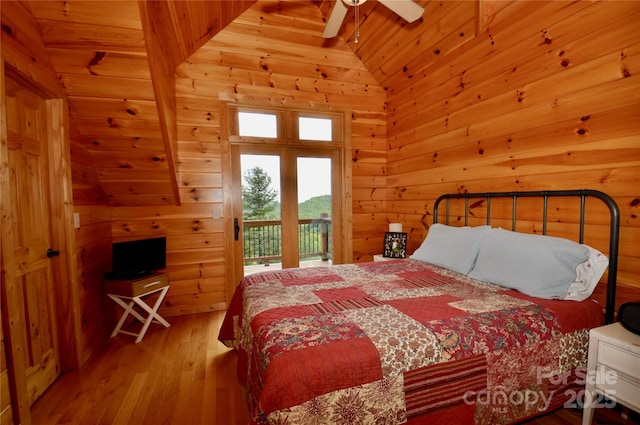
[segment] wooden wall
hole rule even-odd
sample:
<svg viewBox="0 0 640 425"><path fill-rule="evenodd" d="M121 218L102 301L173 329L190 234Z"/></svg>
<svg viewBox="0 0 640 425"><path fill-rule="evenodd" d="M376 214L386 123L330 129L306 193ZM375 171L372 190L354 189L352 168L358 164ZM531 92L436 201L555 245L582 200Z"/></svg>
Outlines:
<svg viewBox="0 0 640 425"><path fill-rule="evenodd" d="M346 154L353 160L353 195L354 261L360 261L372 258L382 244L380 229L386 227L386 218L383 213L386 197L384 169L386 158L386 134L385 93L344 43L338 41L332 49L323 48L324 40L318 36L318 22L322 22L319 9L309 2L296 5L296 10L304 19L269 14L258 3L217 35L177 69L176 86L178 133L178 163L181 206L143 207L117 207L113 209L112 233L114 238L167 235L168 251L167 258L171 287L160 313L168 316L227 308L228 299L225 290L228 276L226 271L224 245L226 237L232 237L231 229L223 229L224 217L214 219L214 211L223 212L223 174L221 132L221 115L224 102L247 102L262 105L292 106L322 110L351 108L352 112L352 152ZM270 49L277 43L279 49ZM273 50L268 56L263 52Z"/></svg>
<svg viewBox="0 0 640 425"><path fill-rule="evenodd" d="M103 274L111 270L111 208L98 181L96 172L84 145L71 139L71 153L73 185L74 212L78 217L80 224L79 228L75 229L76 255L79 281L76 289L78 293L80 324L82 338L79 342L80 356L80 364L84 363L102 344L109 335L116 320L116 310L113 303L105 296L103 285Z"/></svg>
<svg viewBox="0 0 640 425"><path fill-rule="evenodd" d="M416 248L426 235L434 200L442 193L461 192L590 188L603 191L614 197L620 208L622 220L619 265L619 300L640 299L640 222L640 26L640 2L496 2L494 10L484 10L478 35L463 45L437 58L427 55L421 64L411 63L412 75L398 77L389 93L388 211L390 220L403 222L410 233L410 251ZM556 233L567 233L565 223L572 220L563 214L556 214ZM606 252L608 247L603 231L597 229L593 245ZM533 221L521 231L540 232L539 223ZM560 212L569 206L557 205ZM596 213L595 225L601 223Z"/></svg>

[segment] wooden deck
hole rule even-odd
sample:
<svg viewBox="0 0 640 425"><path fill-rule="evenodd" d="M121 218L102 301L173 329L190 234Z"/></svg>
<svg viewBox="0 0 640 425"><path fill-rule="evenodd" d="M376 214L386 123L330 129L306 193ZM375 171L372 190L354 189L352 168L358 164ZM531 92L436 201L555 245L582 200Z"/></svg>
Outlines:
<svg viewBox="0 0 640 425"><path fill-rule="evenodd" d="M263 264L246 266L244 267L245 275L254 274L260 272L267 271L282 270L282 263L271 263L269 264ZM310 260L306 261L300 261L300 267L303 268L311 267L328 266L332 264L331 260L324 261L320 260Z"/></svg>

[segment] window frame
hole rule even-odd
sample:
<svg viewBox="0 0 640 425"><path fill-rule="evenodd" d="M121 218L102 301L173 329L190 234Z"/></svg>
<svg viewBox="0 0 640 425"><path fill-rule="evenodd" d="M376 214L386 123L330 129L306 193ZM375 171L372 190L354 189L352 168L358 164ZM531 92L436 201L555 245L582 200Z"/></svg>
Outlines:
<svg viewBox="0 0 640 425"><path fill-rule="evenodd" d="M234 104L228 104L229 116L229 142L234 143L272 143L291 146L301 146L335 148L344 148L347 135L345 127L345 112L308 110L296 108L259 107L250 105ZM238 116L239 112L268 114L276 116L277 138L248 136L240 136L239 131L239 121ZM299 117L330 119L331 124L332 141L299 139Z"/></svg>

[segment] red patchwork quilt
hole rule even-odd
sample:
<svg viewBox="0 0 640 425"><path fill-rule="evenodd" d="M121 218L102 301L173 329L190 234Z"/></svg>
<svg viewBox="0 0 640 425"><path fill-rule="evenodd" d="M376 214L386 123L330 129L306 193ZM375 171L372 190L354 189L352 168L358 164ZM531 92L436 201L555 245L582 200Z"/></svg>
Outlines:
<svg viewBox="0 0 640 425"><path fill-rule="evenodd" d="M421 262L408 259L267 272L246 276L237 289L220 331L219 340L239 350L239 374L249 393L255 423L286 424L432 423L440 418L448 418L449 423L511 423L560 406L576 398L586 364L588 329L604 324L602 309L592 300L581 302L537 299Z"/></svg>

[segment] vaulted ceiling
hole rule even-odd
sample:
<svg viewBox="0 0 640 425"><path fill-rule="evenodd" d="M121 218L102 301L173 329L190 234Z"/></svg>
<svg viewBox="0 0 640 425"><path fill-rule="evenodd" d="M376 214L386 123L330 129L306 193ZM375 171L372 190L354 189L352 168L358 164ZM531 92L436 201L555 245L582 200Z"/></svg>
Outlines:
<svg viewBox="0 0 640 425"><path fill-rule="evenodd" d="M478 19L470 15L464 28L451 28L439 18L456 10L462 2L433 2L417 0L418 4L425 7L423 18L409 25L377 1L371 0L360 6L360 41L354 42L355 22L353 8L349 10L338 37L334 39L321 38L324 26L334 4L332 0L303 1L210 1L190 0L140 1L27 1L56 73L69 98L72 139L84 146L90 157L107 200L113 205L152 205L180 203L177 178L177 147L175 99L175 69L234 21L240 25L233 31L232 37L250 39L267 30L271 39L290 39L292 35L313 38L316 45L328 49L350 49L371 75L373 81L391 92L409 87L413 73L424 71L427 62L436 60L442 49L454 48L455 40L449 46L441 42L453 32L461 37L476 32ZM264 20L255 16L269 17L269 28L262 27ZM243 19L243 13L251 8L250 19ZM460 13L469 13L470 8L462 7Z"/></svg>

